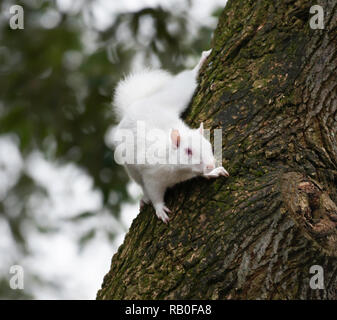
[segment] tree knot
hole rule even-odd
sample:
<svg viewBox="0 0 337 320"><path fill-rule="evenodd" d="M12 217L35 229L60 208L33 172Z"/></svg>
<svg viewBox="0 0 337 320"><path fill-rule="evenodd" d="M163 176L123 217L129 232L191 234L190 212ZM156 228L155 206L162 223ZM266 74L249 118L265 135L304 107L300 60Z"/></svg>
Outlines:
<svg viewBox="0 0 337 320"><path fill-rule="evenodd" d="M295 219L298 224L306 231L305 234L320 244L320 245L334 254L337 254L337 206L331 199L328 194L318 182L310 178L296 172L288 172L283 175L281 186L284 203L285 206Z"/></svg>

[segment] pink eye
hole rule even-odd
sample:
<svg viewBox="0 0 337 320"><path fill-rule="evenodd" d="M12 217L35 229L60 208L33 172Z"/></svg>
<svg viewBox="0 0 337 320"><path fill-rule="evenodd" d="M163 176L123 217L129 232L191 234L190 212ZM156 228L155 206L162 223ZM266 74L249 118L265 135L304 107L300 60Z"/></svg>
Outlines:
<svg viewBox="0 0 337 320"><path fill-rule="evenodd" d="M186 152L190 157L192 154L192 150L189 148L188 149L187 147Z"/></svg>

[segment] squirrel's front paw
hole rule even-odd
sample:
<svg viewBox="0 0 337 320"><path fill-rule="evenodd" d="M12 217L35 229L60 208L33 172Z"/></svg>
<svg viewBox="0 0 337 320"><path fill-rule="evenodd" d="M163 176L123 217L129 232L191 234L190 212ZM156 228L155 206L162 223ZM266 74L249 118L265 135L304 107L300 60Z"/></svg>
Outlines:
<svg viewBox="0 0 337 320"><path fill-rule="evenodd" d="M171 213L170 209L169 209L163 204L159 204L161 205L156 205L155 208L156 214L158 218L162 220L165 224L167 224L169 220L167 213Z"/></svg>
<svg viewBox="0 0 337 320"><path fill-rule="evenodd" d="M216 178L220 176L223 176L228 177L229 175L229 174L226 169L223 168L223 167L219 167L212 170L212 171L204 175L204 177L209 178L209 179L212 178Z"/></svg>

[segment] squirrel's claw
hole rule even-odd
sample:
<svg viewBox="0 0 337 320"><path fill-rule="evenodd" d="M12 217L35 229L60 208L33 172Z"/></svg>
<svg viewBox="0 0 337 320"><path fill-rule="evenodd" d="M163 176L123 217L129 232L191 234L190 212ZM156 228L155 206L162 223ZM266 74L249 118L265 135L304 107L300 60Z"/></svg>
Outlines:
<svg viewBox="0 0 337 320"><path fill-rule="evenodd" d="M206 174L203 176L209 179L212 178L216 178L220 176L229 177L229 172L228 174L227 170L222 167L219 167L212 170L212 171L207 174Z"/></svg>
<svg viewBox="0 0 337 320"><path fill-rule="evenodd" d="M156 214L159 219L160 219L166 224L168 223L170 219L169 218L167 214L167 213L171 213L171 210L169 209L164 205L161 206L156 208Z"/></svg>
<svg viewBox="0 0 337 320"><path fill-rule="evenodd" d="M165 212L170 213L172 213L170 209L165 206L163 208Z"/></svg>
<svg viewBox="0 0 337 320"><path fill-rule="evenodd" d="M220 175L227 177L229 177L229 174L227 170L222 167L219 167L220 170L218 171L220 171L219 174Z"/></svg>

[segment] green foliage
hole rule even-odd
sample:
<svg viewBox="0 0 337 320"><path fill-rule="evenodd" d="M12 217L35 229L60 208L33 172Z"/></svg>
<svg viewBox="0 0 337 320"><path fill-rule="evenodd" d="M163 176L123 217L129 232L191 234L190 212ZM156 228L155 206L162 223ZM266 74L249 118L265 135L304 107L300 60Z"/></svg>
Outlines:
<svg viewBox="0 0 337 320"><path fill-rule="evenodd" d="M94 188L101 191L103 198L102 210L107 210L110 214L118 216L121 204L129 200L126 185L128 179L123 169L114 162L113 151L105 144L104 137L110 126L116 122L111 105L113 89L119 79L130 70L130 65L138 53L144 55L149 65L154 57L164 68L177 72L184 68L187 57L194 56L209 46L211 30L205 27L200 28L200 37L190 37L187 28L186 11L174 12L160 7L152 8L144 8L138 11L116 14L110 25L103 30L99 30L83 18L85 10L89 10L95 1L90 1L91 5L75 13L59 11L54 1L27 1L6 1L0 8L5 9L14 4L22 5L24 9L25 25L24 30L12 30L9 26L5 12L1 12L0 33L0 135L11 133L18 138L20 150L24 159L35 150L42 152L46 159L59 164L73 163L83 169L94 180ZM23 171L20 179L7 195L12 197L18 205L20 213L15 215L0 201L0 213L8 222L13 237L22 253L28 254L22 226L29 219L39 232L54 232L54 227L41 225L27 204L29 197L34 194L47 196L47 192ZM51 10L56 10L60 21L53 27L47 27L40 20ZM92 217L96 212L83 212L69 220L69 224ZM80 246L84 245L95 236L95 228L83 234L79 241ZM152 22L153 32L145 35L141 28L146 19ZM118 201L109 201L113 192Z"/></svg>

